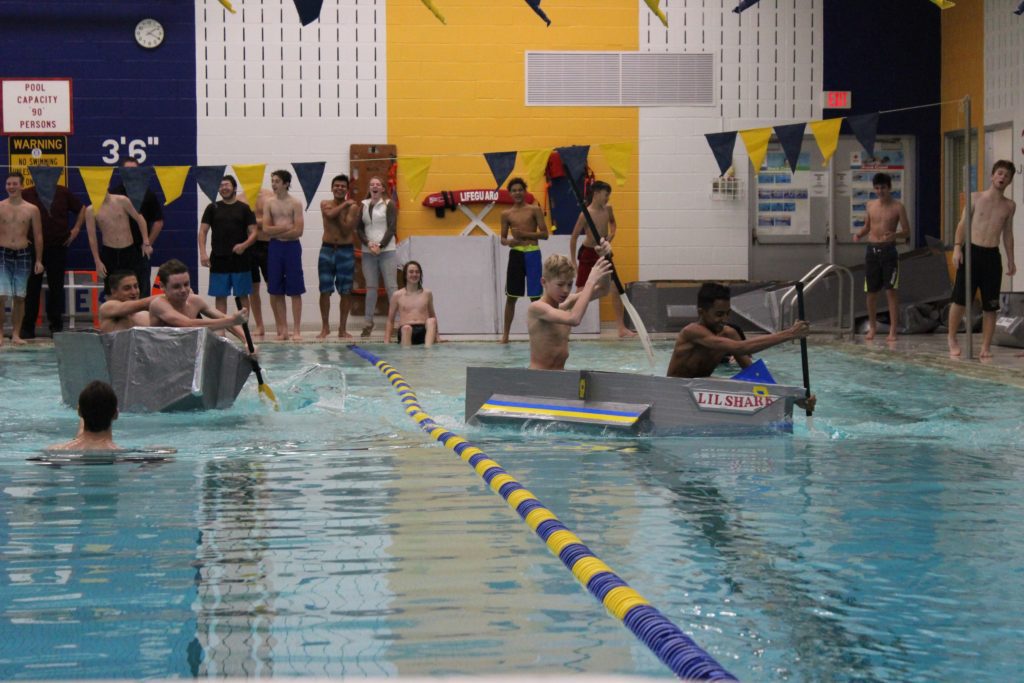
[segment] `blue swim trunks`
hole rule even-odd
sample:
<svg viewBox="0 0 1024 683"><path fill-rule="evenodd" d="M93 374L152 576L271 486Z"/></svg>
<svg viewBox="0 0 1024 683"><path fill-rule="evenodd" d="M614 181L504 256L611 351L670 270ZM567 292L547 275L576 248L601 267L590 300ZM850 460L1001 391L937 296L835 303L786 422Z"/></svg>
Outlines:
<svg viewBox="0 0 1024 683"><path fill-rule="evenodd" d="M33 261L33 248L29 246L22 249L12 249L0 247L0 296L6 297L11 296L22 298L26 297L28 280L32 271Z"/></svg>
<svg viewBox="0 0 1024 683"><path fill-rule="evenodd" d="M305 289L302 265L302 248L299 240L285 241L271 239L268 248L267 286L268 294L277 295L297 296L305 293Z"/></svg>
<svg viewBox="0 0 1024 683"><path fill-rule="evenodd" d="M253 282L251 271L247 270L242 272L220 273L211 271L209 282L208 294L213 297L246 296L251 295Z"/></svg>
<svg viewBox="0 0 1024 683"><path fill-rule="evenodd" d="M543 293L543 289L541 281L542 271L542 259L540 250L536 245L527 247L514 247L510 250L507 268L506 289L506 296L510 298L517 298L526 296L533 300L539 299Z"/></svg>
<svg viewBox="0 0 1024 683"><path fill-rule="evenodd" d="M320 251L318 261L319 287L320 293L330 293L336 290L341 295L349 294L352 290L354 270L354 247L350 245L339 245L323 244Z"/></svg>

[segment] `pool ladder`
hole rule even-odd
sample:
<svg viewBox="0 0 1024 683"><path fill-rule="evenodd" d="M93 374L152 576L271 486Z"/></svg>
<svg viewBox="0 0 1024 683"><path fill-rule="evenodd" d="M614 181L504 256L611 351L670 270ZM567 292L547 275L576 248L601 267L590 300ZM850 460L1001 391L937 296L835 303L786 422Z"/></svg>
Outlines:
<svg viewBox="0 0 1024 683"><path fill-rule="evenodd" d="M799 280L804 283L804 294L809 294L830 276L835 276L837 284L836 327L814 326L813 331L835 333L841 337L848 332L852 338L855 332L854 307L854 279L850 270L843 266L835 264L818 264ZM796 288L791 286L779 301L779 330L796 322ZM844 312L844 288L848 285L849 290L848 303L849 326L843 326Z"/></svg>

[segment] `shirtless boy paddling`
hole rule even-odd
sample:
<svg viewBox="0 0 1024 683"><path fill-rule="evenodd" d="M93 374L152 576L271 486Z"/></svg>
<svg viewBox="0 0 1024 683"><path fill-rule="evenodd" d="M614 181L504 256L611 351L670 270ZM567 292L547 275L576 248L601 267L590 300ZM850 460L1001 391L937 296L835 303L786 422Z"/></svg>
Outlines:
<svg viewBox="0 0 1024 683"><path fill-rule="evenodd" d="M150 325L149 308L155 296L140 298L140 286L135 272L125 270L116 272L108 276L108 284L111 294L99 308L98 314L101 332L112 332Z"/></svg>
<svg viewBox="0 0 1024 683"><path fill-rule="evenodd" d="M240 325L248 321L248 308L243 308L230 317L210 305L208 301L194 293L190 286L190 277L187 267L176 258L163 263L158 272L165 293L152 299L149 310L152 326L161 327L204 327L210 330L226 330L236 337L245 346L246 341Z"/></svg>

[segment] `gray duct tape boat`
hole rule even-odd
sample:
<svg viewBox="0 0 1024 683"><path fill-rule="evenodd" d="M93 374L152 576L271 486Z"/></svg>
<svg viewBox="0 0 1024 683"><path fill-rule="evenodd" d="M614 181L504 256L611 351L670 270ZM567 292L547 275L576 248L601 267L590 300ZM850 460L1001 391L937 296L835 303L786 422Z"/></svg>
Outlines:
<svg viewBox="0 0 1024 683"><path fill-rule="evenodd" d="M144 412L219 409L230 407L242 389L252 369L250 358L235 344L202 328L177 328L144 327L105 334L90 332L67 332L54 335L63 402L76 407L79 392L92 380L102 380L110 383L117 395L120 412Z"/></svg>
<svg viewBox="0 0 1024 683"><path fill-rule="evenodd" d="M468 367L466 383L465 420L472 423L560 423L569 426L587 425L649 435L763 434L792 431L792 412L795 401L806 396L803 388L763 382L718 378L700 378L688 379L586 370L554 371L507 368Z"/></svg>

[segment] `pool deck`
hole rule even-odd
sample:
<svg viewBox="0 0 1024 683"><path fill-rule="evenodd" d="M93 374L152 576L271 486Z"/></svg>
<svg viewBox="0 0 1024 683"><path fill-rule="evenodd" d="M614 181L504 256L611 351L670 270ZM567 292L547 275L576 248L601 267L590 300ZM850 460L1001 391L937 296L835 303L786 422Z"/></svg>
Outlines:
<svg viewBox="0 0 1024 683"><path fill-rule="evenodd" d="M1024 387L1024 349L994 346L992 359L979 360L977 356L980 350L980 333L974 336L974 360L968 360L965 355L955 358L949 355L945 333L918 335L904 335L890 345L883 336L869 341L858 335L851 342L848 336L840 340L833 335L811 335L809 349L822 345L834 348L878 362L890 362L897 360L956 373L969 377ZM360 338L356 330L351 339L339 339L335 333L323 340L316 338L317 331L307 330L300 341L277 341L272 335L256 340L257 345L299 344L316 344L384 343L382 321L368 338ZM600 334L573 335L573 343L584 343L588 341L617 342L624 344L640 344L635 338L620 340L612 323L603 323ZM0 349L0 354L7 355L21 350L52 346L52 341L47 337L39 337L29 341L25 347L14 347L8 337ZM497 342L500 336L491 334L457 335L441 335L444 342ZM675 333L653 333L651 338L660 342L675 339ZM527 342L527 334L512 334L512 342ZM959 336L962 349L966 349L965 335Z"/></svg>

